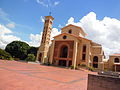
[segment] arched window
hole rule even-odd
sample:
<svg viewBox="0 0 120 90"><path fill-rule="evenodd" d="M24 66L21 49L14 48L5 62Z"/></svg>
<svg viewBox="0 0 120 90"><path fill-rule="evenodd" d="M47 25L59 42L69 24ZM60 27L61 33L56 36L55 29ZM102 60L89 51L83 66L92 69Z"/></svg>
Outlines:
<svg viewBox="0 0 120 90"><path fill-rule="evenodd" d="M115 63L119 63L119 58L115 58L114 61Z"/></svg>
<svg viewBox="0 0 120 90"><path fill-rule="evenodd" d="M98 57L96 56L94 56L93 61L93 66L94 68L98 68Z"/></svg>
<svg viewBox="0 0 120 90"><path fill-rule="evenodd" d="M66 39L67 37L68 36L63 36L63 39Z"/></svg>
<svg viewBox="0 0 120 90"><path fill-rule="evenodd" d="M95 56L94 55L93 62L98 62L98 58L99 57Z"/></svg>
<svg viewBox="0 0 120 90"><path fill-rule="evenodd" d="M82 60L85 61L86 59L86 45L84 45L83 48L82 52L83 52L82 56Z"/></svg>
<svg viewBox="0 0 120 90"><path fill-rule="evenodd" d="M67 32L71 34L72 32L72 30L70 30Z"/></svg>
<svg viewBox="0 0 120 90"><path fill-rule="evenodd" d="M39 57L38 61L41 62L42 54L41 52L39 55Z"/></svg>
<svg viewBox="0 0 120 90"><path fill-rule="evenodd" d="M67 58L68 54L68 47L67 46L63 46L61 49L61 53L60 57L65 58Z"/></svg>
<svg viewBox="0 0 120 90"><path fill-rule="evenodd" d="M84 44L83 48L83 52L86 52L86 46Z"/></svg>

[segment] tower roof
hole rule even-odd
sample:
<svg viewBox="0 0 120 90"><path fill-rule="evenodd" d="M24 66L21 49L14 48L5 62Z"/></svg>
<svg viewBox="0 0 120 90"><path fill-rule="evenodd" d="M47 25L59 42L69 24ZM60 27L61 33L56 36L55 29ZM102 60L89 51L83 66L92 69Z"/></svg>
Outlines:
<svg viewBox="0 0 120 90"><path fill-rule="evenodd" d="M45 16L46 19L50 19L54 20L55 19L51 16Z"/></svg>

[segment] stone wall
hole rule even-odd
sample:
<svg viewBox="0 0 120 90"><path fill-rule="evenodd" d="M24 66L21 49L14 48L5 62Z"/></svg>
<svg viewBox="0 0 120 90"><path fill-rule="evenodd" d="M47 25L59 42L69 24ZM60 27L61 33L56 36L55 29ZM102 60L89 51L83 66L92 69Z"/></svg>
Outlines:
<svg viewBox="0 0 120 90"><path fill-rule="evenodd" d="M87 90L120 90L120 78L112 77L105 76L93 75L89 74L88 77L88 85Z"/></svg>

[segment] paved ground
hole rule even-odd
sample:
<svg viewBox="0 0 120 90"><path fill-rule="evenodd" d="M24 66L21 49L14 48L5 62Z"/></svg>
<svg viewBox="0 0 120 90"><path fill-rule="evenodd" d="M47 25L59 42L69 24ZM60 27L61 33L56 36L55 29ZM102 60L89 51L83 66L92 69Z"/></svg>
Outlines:
<svg viewBox="0 0 120 90"><path fill-rule="evenodd" d="M50 66L46 66L35 64L26 63L14 61L6 61L0 60L0 90L87 90L87 77L88 73L92 73L93 72L89 72L80 70L73 70L57 67Z"/></svg>

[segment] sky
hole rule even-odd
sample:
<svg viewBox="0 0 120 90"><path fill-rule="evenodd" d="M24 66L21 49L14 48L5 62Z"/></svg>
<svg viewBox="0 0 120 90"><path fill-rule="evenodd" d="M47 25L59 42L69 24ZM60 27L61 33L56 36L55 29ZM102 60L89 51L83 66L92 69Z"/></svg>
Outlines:
<svg viewBox="0 0 120 90"><path fill-rule="evenodd" d="M86 38L87 38L102 45L104 52L105 50L105 55L107 55L115 53L120 53L120 37L119 39L120 33L120 12L119 14L120 8L120 0L0 0L0 48L4 49L7 44L15 40L19 40L23 41L27 43L31 46L36 46L37 48L40 44L43 29L44 21L44 16L48 16L50 11L51 12L54 19L53 28L51 38L61 33L59 29L69 24L77 25L78 26L82 27L87 34L88 34Z"/></svg>

